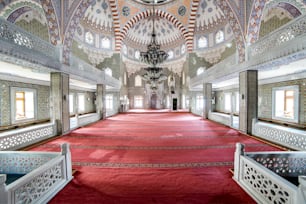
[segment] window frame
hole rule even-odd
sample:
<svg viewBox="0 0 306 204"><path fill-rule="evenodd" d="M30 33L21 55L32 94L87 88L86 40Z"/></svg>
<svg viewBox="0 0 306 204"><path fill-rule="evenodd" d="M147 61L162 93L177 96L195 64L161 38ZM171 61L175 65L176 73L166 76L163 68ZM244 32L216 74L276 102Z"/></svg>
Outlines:
<svg viewBox="0 0 306 204"><path fill-rule="evenodd" d="M297 85L293 85L291 86L273 87L272 90L272 119L288 122L292 122L297 123L299 122L299 105L300 107L299 98L299 86ZM294 116L293 119L279 116L276 116L276 107L275 103L277 102L276 97L276 92L279 91L289 91L287 90L292 90L294 93L293 100L295 101L293 102L294 106L293 112ZM284 103L285 105L285 102Z"/></svg>
<svg viewBox="0 0 306 204"><path fill-rule="evenodd" d="M105 99L105 106L106 110L113 110L114 106L114 98L113 94L106 94Z"/></svg>
<svg viewBox="0 0 306 204"><path fill-rule="evenodd" d="M10 89L11 99L11 122L12 124L16 124L24 122L33 121L37 120L38 109L37 102L37 90L32 88L15 87L11 87ZM33 118L16 119L16 98L16 93L19 92L32 92L33 94L33 104L34 108ZM26 113L26 106L24 112Z"/></svg>
<svg viewBox="0 0 306 204"><path fill-rule="evenodd" d="M77 96L77 106L78 114L81 114L86 112L86 100L85 93L78 93ZM81 106L80 102L80 98L82 95L84 100L83 101L83 105L84 105L83 109L80 108L80 104Z"/></svg>
<svg viewBox="0 0 306 204"><path fill-rule="evenodd" d="M240 97L240 93L239 92L235 92L235 112L238 113L240 112L240 100L239 102Z"/></svg>
<svg viewBox="0 0 306 204"><path fill-rule="evenodd" d="M101 48L106 49L111 49L111 41L108 37L104 36L106 37L101 38Z"/></svg>
<svg viewBox="0 0 306 204"><path fill-rule="evenodd" d="M134 79L134 86L137 87L142 87L142 79L140 75L136 75Z"/></svg>
<svg viewBox="0 0 306 204"><path fill-rule="evenodd" d="M71 93L69 95L69 114L71 115L75 114L75 104L74 101L75 103L74 95L75 94Z"/></svg>
<svg viewBox="0 0 306 204"><path fill-rule="evenodd" d="M203 72L204 74L205 68L203 67L199 67L197 70L196 76L197 75L198 76L202 74Z"/></svg>
<svg viewBox="0 0 306 204"><path fill-rule="evenodd" d="M208 38L206 36L203 36L199 37L199 38L197 42L198 49L199 47L200 49L203 48L207 48L208 46Z"/></svg>
<svg viewBox="0 0 306 204"><path fill-rule="evenodd" d="M217 31L215 35L215 43L218 44L219 44L225 41L225 33L222 29L218 31ZM223 39L218 39L221 38Z"/></svg>
<svg viewBox="0 0 306 204"><path fill-rule="evenodd" d="M197 94L196 97L196 109L199 110L203 110L204 106L204 98L203 94Z"/></svg>
<svg viewBox="0 0 306 204"><path fill-rule="evenodd" d="M225 112L230 113L232 112L232 93L230 92L226 92L228 93L224 93L224 110ZM229 100L228 102L226 101Z"/></svg>
<svg viewBox="0 0 306 204"><path fill-rule="evenodd" d="M108 67L106 69L105 67L104 73L109 76L112 77L112 69Z"/></svg>
<svg viewBox="0 0 306 204"><path fill-rule="evenodd" d="M84 35L85 42L90 45L94 45L95 39L95 38L94 34L90 31L86 31Z"/></svg>
<svg viewBox="0 0 306 204"><path fill-rule="evenodd" d="M144 97L140 95L135 95L134 98L134 108L143 108L144 106ZM141 101L141 106L138 106L137 101Z"/></svg>

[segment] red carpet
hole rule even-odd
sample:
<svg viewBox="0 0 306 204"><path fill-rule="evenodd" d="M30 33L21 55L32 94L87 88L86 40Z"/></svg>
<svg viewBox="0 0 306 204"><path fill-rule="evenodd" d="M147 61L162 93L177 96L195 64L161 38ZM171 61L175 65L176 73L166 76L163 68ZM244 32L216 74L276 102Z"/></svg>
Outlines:
<svg viewBox="0 0 306 204"><path fill-rule="evenodd" d="M185 204L202 203L255 203L232 179L232 175L228 170L233 167L235 145L237 141L246 144L246 151L267 151L280 150L262 143L225 126L205 120L188 113L155 113L151 111L149 114L139 113L121 114L96 123L86 127L75 130L69 134L31 149L41 151L59 151L59 144L66 142L71 144L73 168L77 170L72 181L49 203L106 203L125 203L137 204L166 203Z"/></svg>

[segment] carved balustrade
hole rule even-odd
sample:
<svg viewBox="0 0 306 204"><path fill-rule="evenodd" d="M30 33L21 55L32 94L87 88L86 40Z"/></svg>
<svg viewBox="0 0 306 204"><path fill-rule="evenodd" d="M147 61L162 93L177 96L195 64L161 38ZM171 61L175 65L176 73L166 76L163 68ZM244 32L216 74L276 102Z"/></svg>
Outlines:
<svg viewBox="0 0 306 204"><path fill-rule="evenodd" d="M5 150L16 150L33 144L57 135L55 123L45 123L47 124L35 125L29 127L13 130L8 131L1 133L0 134L0 151Z"/></svg>
<svg viewBox="0 0 306 204"><path fill-rule="evenodd" d="M305 130L301 130L293 128L281 126L276 124L273 124L256 120L257 119L253 119L252 123L252 135L262 138L266 140L274 142L291 149L300 150L306 150L306 134Z"/></svg>
<svg viewBox="0 0 306 204"><path fill-rule="evenodd" d="M72 178L71 154L68 144L62 144L62 148L61 153L51 152L32 152L28 151L24 152L20 151L16 152L12 151L4 151L0 152L0 164L1 162L0 171L0 204L30 203L46 203L55 196L55 194L61 190ZM9 184L6 184L7 174L18 174L25 175Z"/></svg>
<svg viewBox="0 0 306 204"><path fill-rule="evenodd" d="M38 37L31 34L17 26L1 18L0 19L0 38L1 44L0 53L16 58L43 65L47 67L58 69L60 68L60 51L59 47L56 47Z"/></svg>
<svg viewBox="0 0 306 204"><path fill-rule="evenodd" d="M262 152L250 153L244 152L244 145L237 143L236 148L234 165L234 175L233 179L258 203L286 203L293 204L306 203L306 172L305 168L306 152ZM294 177L299 181L295 184L285 178L286 177Z"/></svg>
<svg viewBox="0 0 306 204"><path fill-rule="evenodd" d="M271 52L271 49L278 47L290 41L291 45L294 38L298 38L304 36L306 33L306 20L305 15L304 15L297 18L286 24L280 28L266 36L260 39L255 43L249 46L249 57L253 57L261 54L267 52ZM298 49L300 44L299 43L295 45Z"/></svg>

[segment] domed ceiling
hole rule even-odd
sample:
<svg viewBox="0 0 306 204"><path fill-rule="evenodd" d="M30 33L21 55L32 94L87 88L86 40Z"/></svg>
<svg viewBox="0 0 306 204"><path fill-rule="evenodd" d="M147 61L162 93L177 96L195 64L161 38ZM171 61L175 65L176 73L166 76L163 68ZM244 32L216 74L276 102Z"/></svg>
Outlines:
<svg viewBox="0 0 306 204"><path fill-rule="evenodd" d="M160 4L167 3L172 1L176 1L174 0L133 0L136 2L143 4L152 4L152 3L156 4Z"/></svg>
<svg viewBox="0 0 306 204"><path fill-rule="evenodd" d="M172 23L165 19L154 17L154 27L156 35L156 38L157 42L163 46L167 45L167 47L174 47L179 45L177 44L181 44L184 43L183 37L181 33ZM151 42L153 27L153 17L151 17L145 20L141 21L140 21L132 27L131 28L127 34L125 42L129 41L132 42L136 43L140 45L147 45Z"/></svg>
<svg viewBox="0 0 306 204"><path fill-rule="evenodd" d="M116 5L111 5L110 0L94 0L85 13L81 22L82 35L76 35L79 40L85 41L85 33L89 31L93 33L99 39L95 39L95 48L102 49L98 40L106 36L110 37L111 41L111 50L118 51L117 46L118 37L122 38L119 45L119 49L123 55L127 53L126 57L135 62L140 61L129 53L133 52L146 51L147 45L151 42L154 18L154 27L156 35L156 39L161 48L167 52L171 50L175 53L173 60L186 58L186 52L181 52L182 46L188 47L187 42L191 35L195 41L198 36L207 34L207 39L213 39L208 35L211 33L216 33L219 29L228 30L228 23L221 9L215 4L213 0L200 0L195 6L193 1L169 0L154 0L154 14L152 0L136 0L116 1ZM122 52L123 44L128 48L129 52ZM192 44L192 49L197 50L196 42ZM193 17L193 28L190 32L190 24ZM214 44L209 43L208 49L214 48ZM229 39L232 37L225 37Z"/></svg>

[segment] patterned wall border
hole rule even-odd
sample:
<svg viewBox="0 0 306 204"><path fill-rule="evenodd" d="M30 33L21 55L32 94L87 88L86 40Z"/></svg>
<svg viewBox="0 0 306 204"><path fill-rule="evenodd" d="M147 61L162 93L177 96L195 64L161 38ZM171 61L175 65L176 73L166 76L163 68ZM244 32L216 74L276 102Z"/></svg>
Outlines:
<svg viewBox="0 0 306 204"><path fill-rule="evenodd" d="M217 5L220 7L224 14L227 18L235 37L237 49L239 56L239 62L241 62L245 61L245 50L246 52L245 45L245 40L243 31L239 22L239 20L236 14L231 7L231 6L228 1L224 0L219 0L221 1L216 1Z"/></svg>
<svg viewBox="0 0 306 204"><path fill-rule="evenodd" d="M57 45L58 41L60 41L60 29L57 15L56 14L54 6L50 0L41 0L42 7L45 13L48 28L49 32L50 41L53 45Z"/></svg>
<svg viewBox="0 0 306 204"><path fill-rule="evenodd" d="M247 33L247 43L254 43L258 39L260 27L260 24L263 12L264 7L267 0L255 0L253 4L253 6L250 17L249 22Z"/></svg>
<svg viewBox="0 0 306 204"><path fill-rule="evenodd" d="M126 36L128 32L129 29L134 25L141 20L153 15L153 9L149 9L151 10L147 10L138 14L129 20L123 28L120 33L120 37L118 34L118 38L116 42L116 50L119 51L123 40ZM176 18L172 15L163 11L159 10L155 10L154 15L156 15L162 18L164 18L168 20L170 22L177 28L179 29L183 36L187 44L187 42L189 34L187 30L181 22Z"/></svg>

